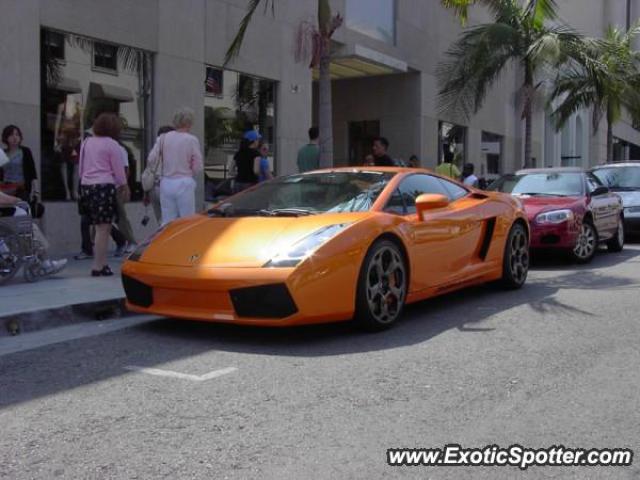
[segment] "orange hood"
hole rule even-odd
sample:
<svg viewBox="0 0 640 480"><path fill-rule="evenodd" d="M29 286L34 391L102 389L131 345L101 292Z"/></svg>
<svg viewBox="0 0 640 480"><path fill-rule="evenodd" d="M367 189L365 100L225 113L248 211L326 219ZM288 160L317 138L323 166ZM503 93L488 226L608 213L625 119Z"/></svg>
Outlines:
<svg viewBox="0 0 640 480"><path fill-rule="evenodd" d="M371 212L355 213L327 214L297 217L269 217L211 218L204 215L198 215L172 223L153 240L142 256L140 262L172 266L196 266L214 268L244 267L249 268L261 267L279 252L324 226L353 222L371 215Z"/></svg>

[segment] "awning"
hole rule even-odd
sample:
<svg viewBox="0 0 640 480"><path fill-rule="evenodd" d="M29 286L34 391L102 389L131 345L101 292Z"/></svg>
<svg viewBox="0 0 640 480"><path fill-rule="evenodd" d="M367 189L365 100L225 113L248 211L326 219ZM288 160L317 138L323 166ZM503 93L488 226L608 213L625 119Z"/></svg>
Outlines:
<svg viewBox="0 0 640 480"><path fill-rule="evenodd" d="M396 73L403 73L408 71L408 64L401 60L357 44L349 48L338 51L333 57L330 65L331 77L333 79L365 77L370 76L384 75ZM314 81L319 78L319 70L315 68L313 74Z"/></svg>
<svg viewBox="0 0 640 480"><path fill-rule="evenodd" d="M79 81L65 77L64 77L53 87L57 90L64 92L73 94L74 93L81 93L82 89Z"/></svg>
<svg viewBox="0 0 640 480"><path fill-rule="evenodd" d="M134 97L132 93L129 89L123 87L105 84L95 83L91 83L90 88L90 96L94 98L105 98L114 100L125 103L134 101Z"/></svg>

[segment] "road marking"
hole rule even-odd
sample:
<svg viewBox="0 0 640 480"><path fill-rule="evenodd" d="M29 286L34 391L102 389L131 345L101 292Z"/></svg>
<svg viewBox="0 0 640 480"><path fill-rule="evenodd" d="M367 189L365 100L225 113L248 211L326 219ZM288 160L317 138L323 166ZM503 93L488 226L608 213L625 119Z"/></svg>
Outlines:
<svg viewBox="0 0 640 480"><path fill-rule="evenodd" d="M236 367L230 367L213 371L203 375L195 375L167 370L153 368L134 366L125 366L125 370L137 372L157 376L177 378L191 381L200 382L215 378L237 371Z"/></svg>

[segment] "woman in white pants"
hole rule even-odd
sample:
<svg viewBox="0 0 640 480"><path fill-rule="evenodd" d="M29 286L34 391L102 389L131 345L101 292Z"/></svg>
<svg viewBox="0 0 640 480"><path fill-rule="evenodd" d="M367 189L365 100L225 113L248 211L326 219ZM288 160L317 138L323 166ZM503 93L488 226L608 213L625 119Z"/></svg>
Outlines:
<svg viewBox="0 0 640 480"><path fill-rule="evenodd" d="M195 194L196 184L194 176L203 170L203 159L198 139L193 134L189 133L193 124L194 114L192 110L186 108L178 111L174 116L173 122L175 130L164 134L159 137L149 155L148 162L152 165L159 161L158 170L161 174L160 191L160 200L163 225L178 218L195 214Z"/></svg>

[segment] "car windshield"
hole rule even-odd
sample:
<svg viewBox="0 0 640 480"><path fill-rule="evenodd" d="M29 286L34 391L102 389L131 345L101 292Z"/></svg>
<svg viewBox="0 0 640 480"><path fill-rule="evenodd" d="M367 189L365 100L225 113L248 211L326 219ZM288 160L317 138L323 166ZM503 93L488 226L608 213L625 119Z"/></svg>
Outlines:
<svg viewBox="0 0 640 480"><path fill-rule="evenodd" d="M212 208L208 213L213 216L249 216L253 215L272 216L295 216L333 212L357 212L368 211L395 173L370 171L333 171L292 175L259 184L256 188L241 193Z"/></svg>
<svg viewBox="0 0 640 480"><path fill-rule="evenodd" d="M580 196L584 194L584 185L583 174L578 172L541 172L516 175L506 175L500 178L490 185L489 189L517 195L546 196Z"/></svg>
<svg viewBox="0 0 640 480"><path fill-rule="evenodd" d="M614 190L622 191L629 190L640 190L640 165L636 166L601 168L594 170L593 174L601 180L603 184Z"/></svg>

